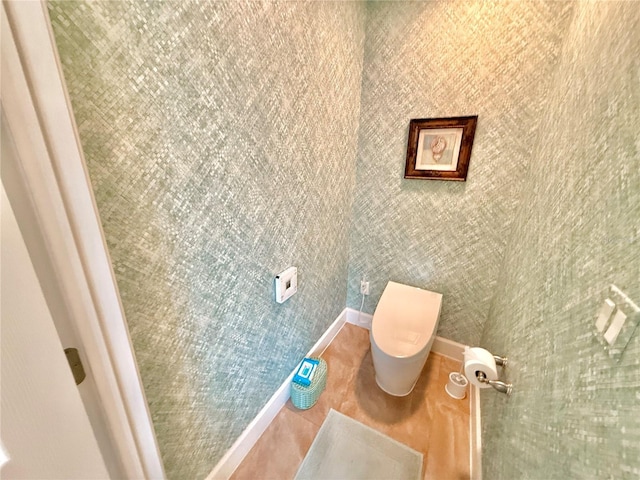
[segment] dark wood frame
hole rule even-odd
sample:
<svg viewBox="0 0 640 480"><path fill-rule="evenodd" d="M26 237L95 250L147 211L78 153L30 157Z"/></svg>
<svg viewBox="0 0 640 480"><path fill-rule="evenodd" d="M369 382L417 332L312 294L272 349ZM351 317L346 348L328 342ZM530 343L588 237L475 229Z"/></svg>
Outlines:
<svg viewBox="0 0 640 480"><path fill-rule="evenodd" d="M466 117L457 117L433 119L414 119L410 120L405 173L404 177L412 179L446 180L465 181L466 179L477 121L478 116L468 116ZM417 170L416 165L419 137L421 130L451 128L462 128L463 128L462 136L456 171L430 170Z"/></svg>

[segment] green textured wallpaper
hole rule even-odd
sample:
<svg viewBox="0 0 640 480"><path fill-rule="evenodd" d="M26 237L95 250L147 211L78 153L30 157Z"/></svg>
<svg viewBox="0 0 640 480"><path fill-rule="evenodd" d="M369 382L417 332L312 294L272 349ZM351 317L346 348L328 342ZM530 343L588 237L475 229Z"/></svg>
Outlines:
<svg viewBox="0 0 640 480"><path fill-rule="evenodd" d="M494 2L469 0L446 2L369 2L368 9L362 92L356 190L350 245L348 306L360 308L359 284L362 273L370 280L371 294L365 301L364 311L372 314L388 279L444 293L443 306L438 335L466 344L477 344L493 297L511 224L537 133L537 125L547 100L545 95L560 49L561 39L570 18L572 3L551 1ZM409 119L479 115L467 182L404 180Z"/></svg>
<svg viewBox="0 0 640 480"><path fill-rule="evenodd" d="M346 303L349 222L354 186L365 11L361 3L241 1L118 1L76 2L64 0L49 2L51 19L101 218L167 474L172 479L203 479L338 314ZM283 306L274 302L273 277L291 264L299 268L299 292Z"/></svg>
<svg viewBox="0 0 640 480"><path fill-rule="evenodd" d="M444 300L439 335L464 343L481 345L512 360L505 376L516 385L511 399L490 391L482 392L486 479L637 478L640 474L640 342L637 331L619 364L610 358L593 335L594 318L611 282L640 303L640 9L636 2L488 1L350 2L247 1L52 1L49 8L66 80L168 478L203 479L343 307L360 307L359 279L365 273L372 288L363 310L372 313L388 279L443 292ZM467 183L403 179L409 119L478 114L479 118ZM299 268L299 293L282 306L273 301L273 275L292 264Z"/></svg>
<svg viewBox="0 0 640 480"><path fill-rule="evenodd" d="M576 2L574 15L540 120L530 171L517 214L498 288L482 339L482 346L511 359L505 376L515 384L511 399L491 391L482 392L484 479L636 479L640 477L640 329L637 329L619 363L609 357L593 334L595 319L611 283L619 286L635 303L640 303L640 7L637 2Z"/></svg>

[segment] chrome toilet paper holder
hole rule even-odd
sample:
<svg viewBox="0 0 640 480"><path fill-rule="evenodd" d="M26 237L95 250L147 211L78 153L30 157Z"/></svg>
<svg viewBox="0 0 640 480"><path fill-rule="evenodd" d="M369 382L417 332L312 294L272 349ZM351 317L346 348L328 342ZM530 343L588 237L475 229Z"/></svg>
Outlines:
<svg viewBox="0 0 640 480"><path fill-rule="evenodd" d="M494 358L497 366L505 367L507 366L508 358L495 355L493 355Z"/></svg>
<svg viewBox="0 0 640 480"><path fill-rule="evenodd" d="M476 374L477 380L482 383L485 383L489 385L499 392L510 396L513 390L513 384L504 382L497 380L487 380L486 376L482 371L477 371ZM505 367L508 361L507 357L503 357L495 355L493 355L497 366Z"/></svg>

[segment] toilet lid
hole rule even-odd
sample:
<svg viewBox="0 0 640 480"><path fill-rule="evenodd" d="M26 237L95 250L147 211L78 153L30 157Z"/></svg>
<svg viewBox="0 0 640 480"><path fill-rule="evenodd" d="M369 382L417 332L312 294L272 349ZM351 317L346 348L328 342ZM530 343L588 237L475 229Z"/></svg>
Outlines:
<svg viewBox="0 0 640 480"><path fill-rule="evenodd" d="M393 282L388 282L373 316L371 334L377 346L386 354L397 357L408 357L416 354L426 346L435 333L438 322L442 298L442 294Z"/></svg>

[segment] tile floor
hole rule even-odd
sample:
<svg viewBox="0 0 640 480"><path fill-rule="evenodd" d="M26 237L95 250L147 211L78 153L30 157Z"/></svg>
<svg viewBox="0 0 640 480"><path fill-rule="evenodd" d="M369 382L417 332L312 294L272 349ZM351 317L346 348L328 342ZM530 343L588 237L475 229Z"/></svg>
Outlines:
<svg viewBox="0 0 640 480"><path fill-rule="evenodd" d="M444 389L450 372L459 370L461 363L438 354L431 353L414 391L408 397L393 397L380 390L376 383L369 345L369 330L350 324L346 324L322 356L328 363L327 387L314 407L307 410L298 410L288 401L233 475L231 480L281 480L292 479L315 437L328 412L332 408L399 441L423 454L423 474L425 480L458 480L469 479L469 399L455 400L448 396Z"/></svg>

